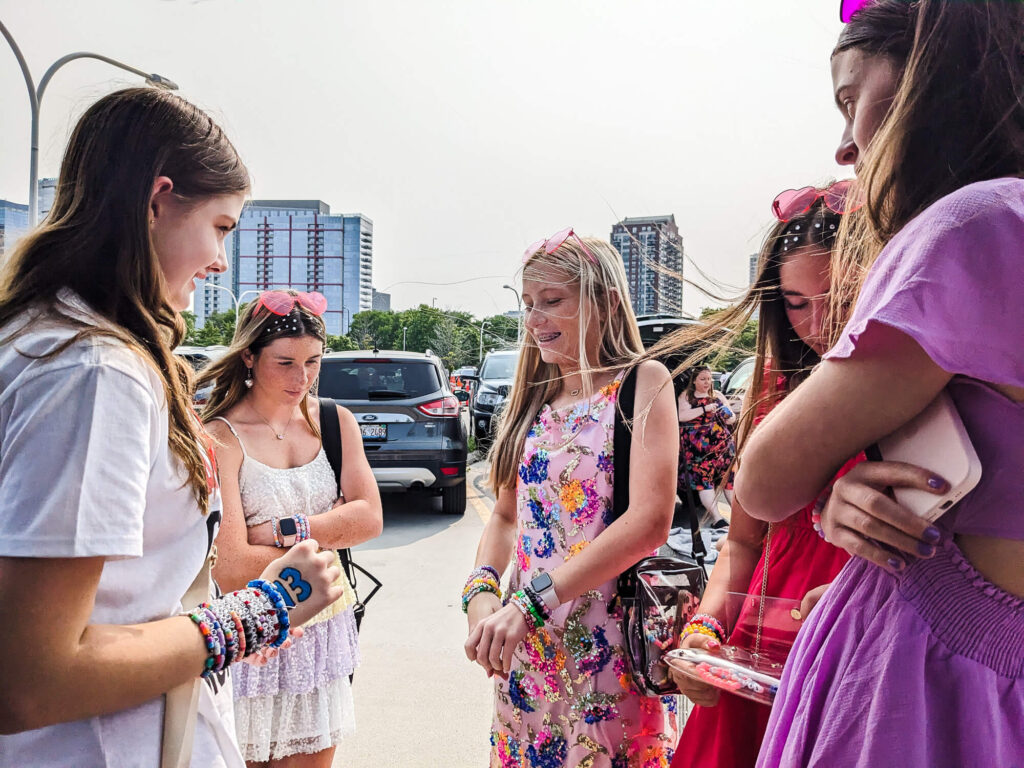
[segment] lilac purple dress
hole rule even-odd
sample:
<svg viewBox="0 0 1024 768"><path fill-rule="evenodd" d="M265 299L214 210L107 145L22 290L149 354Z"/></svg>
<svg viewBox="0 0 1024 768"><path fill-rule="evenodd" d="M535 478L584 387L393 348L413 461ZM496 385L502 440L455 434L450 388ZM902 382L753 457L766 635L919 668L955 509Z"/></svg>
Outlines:
<svg viewBox="0 0 1024 768"><path fill-rule="evenodd" d="M496 679L491 764L503 768L668 768L675 739L671 711L675 701L637 695L631 688L624 655L621 618L608 608L617 583L612 580L558 607L547 625L529 634L516 652L508 681ZM607 527L612 507L614 408L619 384L618 379L588 399L562 409L542 408L527 437L516 490L518 527L515 559L512 565L509 593L543 572L562 565L585 548Z"/></svg>
<svg viewBox="0 0 1024 768"><path fill-rule="evenodd" d="M948 386L984 468L980 484L936 523L944 535L935 557L913 561L897 576L856 557L848 563L798 635L772 713L757 766L898 766L905 768L1024 765L1024 601L987 581L965 558L952 539L957 533L1024 540L1024 403L1016 403L983 382L1024 387L1024 180L998 179L969 185L935 203L896 235L872 267L843 338L827 357L848 358L874 323L894 327L913 337L936 363L955 376Z"/></svg>

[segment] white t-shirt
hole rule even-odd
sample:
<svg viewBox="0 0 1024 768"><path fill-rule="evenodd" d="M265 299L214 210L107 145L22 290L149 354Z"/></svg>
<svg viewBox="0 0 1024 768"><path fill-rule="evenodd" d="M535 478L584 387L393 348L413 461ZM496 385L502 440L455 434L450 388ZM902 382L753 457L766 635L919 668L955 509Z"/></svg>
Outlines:
<svg viewBox="0 0 1024 768"><path fill-rule="evenodd" d="M168 447L169 418L160 375L127 346L108 338L81 340L52 358L36 359L18 353L45 354L73 336L76 330L50 316L26 317L0 330L0 339L24 322L30 329L12 343L0 345L0 556L51 558L106 556L90 621L99 624L139 624L175 615L182 609L180 600L201 568L220 521L220 498L212 463L207 467L212 486L210 515L202 516L182 464ZM0 737L0 768L31 766L97 766L155 768L159 763L163 715L163 696L129 710ZM244 767L235 742L230 683L227 676L202 686L192 766ZM70 292L60 296L74 315L98 324L104 322Z"/></svg>

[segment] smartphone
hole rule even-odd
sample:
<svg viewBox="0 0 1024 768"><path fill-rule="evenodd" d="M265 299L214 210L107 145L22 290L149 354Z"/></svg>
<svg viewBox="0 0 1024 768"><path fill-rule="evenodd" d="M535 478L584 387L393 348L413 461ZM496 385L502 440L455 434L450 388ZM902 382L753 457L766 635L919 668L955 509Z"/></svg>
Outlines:
<svg viewBox="0 0 1024 768"><path fill-rule="evenodd" d="M947 480L950 485L948 492L941 496L914 488L892 488L893 496L898 503L928 521L934 521L957 503L979 483L982 473L982 466L952 399L943 391L928 407L912 420L878 442L867 454L869 459L902 462L922 467Z"/></svg>

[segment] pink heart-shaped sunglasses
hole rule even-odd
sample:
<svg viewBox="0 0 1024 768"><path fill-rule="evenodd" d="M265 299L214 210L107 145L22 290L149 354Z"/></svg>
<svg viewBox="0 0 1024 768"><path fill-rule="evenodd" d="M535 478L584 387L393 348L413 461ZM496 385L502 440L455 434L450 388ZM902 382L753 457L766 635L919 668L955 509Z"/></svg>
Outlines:
<svg viewBox="0 0 1024 768"><path fill-rule="evenodd" d="M544 252L549 255L553 253L571 237L575 240L589 260L596 265L597 259L591 251L574 231L572 226L556 233L546 240L540 240L534 243L527 248L523 255L523 263L525 264L532 256L543 248Z"/></svg>
<svg viewBox="0 0 1024 768"><path fill-rule="evenodd" d="M259 311L261 307L266 308L270 313L280 316L288 315L297 304L316 316L321 316L327 308L327 300L320 292L300 292L294 295L282 290L264 291L260 294L255 311Z"/></svg>
<svg viewBox="0 0 1024 768"><path fill-rule="evenodd" d="M870 4L873 0L841 0L840 5L840 18L842 23L849 23L853 16L864 7Z"/></svg>

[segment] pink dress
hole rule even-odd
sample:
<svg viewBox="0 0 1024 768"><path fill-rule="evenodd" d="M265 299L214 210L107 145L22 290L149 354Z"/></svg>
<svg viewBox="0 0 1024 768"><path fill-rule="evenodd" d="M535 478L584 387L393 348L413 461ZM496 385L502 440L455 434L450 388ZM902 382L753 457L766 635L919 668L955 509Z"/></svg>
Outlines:
<svg viewBox="0 0 1024 768"><path fill-rule="evenodd" d="M496 704L491 736L493 765L511 768L668 768L676 733L669 725L673 699L639 696L631 689L624 656L620 617L608 609L617 583L614 579L557 608L549 622L537 632L531 633L517 650L508 681L495 680ZM580 552L606 528L612 511L613 437L618 379L587 400L559 409L543 407L526 439L517 488L518 535L509 592L543 572L555 569Z"/></svg>

